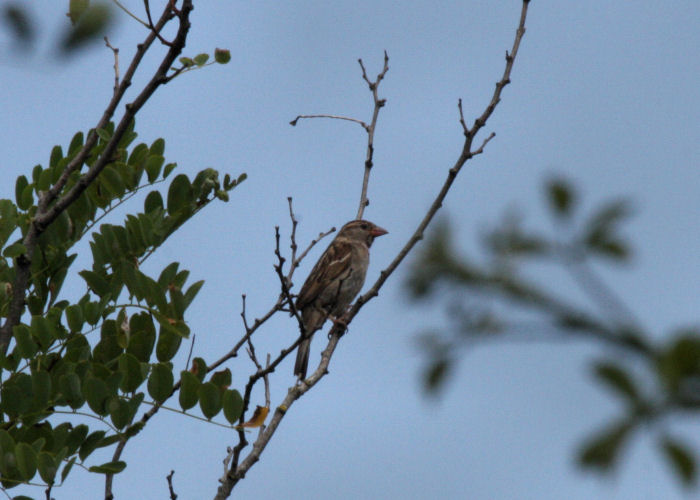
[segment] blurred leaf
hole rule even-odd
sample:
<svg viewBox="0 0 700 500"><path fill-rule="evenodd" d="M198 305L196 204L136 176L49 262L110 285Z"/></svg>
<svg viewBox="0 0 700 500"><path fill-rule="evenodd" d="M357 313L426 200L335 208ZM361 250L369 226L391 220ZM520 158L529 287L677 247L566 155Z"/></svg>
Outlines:
<svg viewBox="0 0 700 500"><path fill-rule="evenodd" d="M16 40L23 44L27 44L33 41L35 37L35 31L32 19L22 2L12 2L4 6L2 14L3 20L13 34Z"/></svg>
<svg viewBox="0 0 700 500"><path fill-rule="evenodd" d="M555 214L559 216L567 217L571 215L571 212L576 201L576 194L569 182L563 179L552 179L546 184L547 197L550 205Z"/></svg>
<svg viewBox="0 0 700 500"><path fill-rule="evenodd" d="M618 259L623 259L629 256L630 252L628 247L620 237L616 233L616 225L631 214L630 206L628 200L615 200L605 204L593 213L584 226L583 235L583 241L589 249L607 257Z"/></svg>
<svg viewBox="0 0 700 500"><path fill-rule="evenodd" d="M67 15L70 19L73 25L75 25L86 11L89 8L90 0L70 0L69 5L69 11Z"/></svg>
<svg viewBox="0 0 700 500"><path fill-rule="evenodd" d="M602 471L608 471L614 466L627 439L633 426L629 420L625 420L611 424L595 435L586 442L579 453L578 459L580 467L595 469Z"/></svg>
<svg viewBox="0 0 700 500"><path fill-rule="evenodd" d="M70 0L71 9L69 13L73 26L64 33L60 45L63 53L67 54L91 41L98 39L104 35L113 18L112 11L108 4L100 3L90 5L85 9L84 7L85 3L90 3L83 0Z"/></svg>
<svg viewBox="0 0 700 500"><path fill-rule="evenodd" d="M434 393L441 389L448 376L452 369L452 362L447 358L433 359L428 367L424 370L423 377L423 381L425 390L430 393Z"/></svg>
<svg viewBox="0 0 700 500"><path fill-rule="evenodd" d="M626 370L616 363L609 361L600 361L595 364L595 374L599 381L615 392L621 395L633 403L639 403L639 393L631 376Z"/></svg>
<svg viewBox="0 0 700 500"><path fill-rule="evenodd" d="M668 436L664 436L661 441L660 445L666 459L673 470L686 487L694 485L697 479L697 465L691 449L687 445Z"/></svg>

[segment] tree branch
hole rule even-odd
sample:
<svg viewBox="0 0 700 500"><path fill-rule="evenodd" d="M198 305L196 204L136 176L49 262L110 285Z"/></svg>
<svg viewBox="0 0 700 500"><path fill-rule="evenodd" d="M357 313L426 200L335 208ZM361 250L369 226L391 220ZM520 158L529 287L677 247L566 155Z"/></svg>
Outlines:
<svg viewBox="0 0 700 500"><path fill-rule="evenodd" d="M238 457L242 449L248 444L241 432L239 443L234 449L234 456L230 463L229 471L222 479L215 498L217 500L228 498L237 482L244 478L248 470L256 463L292 404L307 392L327 374L330 360L345 329L341 324L348 325L364 304L376 296L386 280L395 270L415 245L423 236L425 230L442 204L457 175L467 160L478 154L482 153L485 146L496 134L489 135L477 150L472 151L473 138L485 124L499 102L502 90L510 81L510 75L520 42L525 32L525 22L529 0L524 0L519 24L511 52L506 54L506 65L503 76L498 82L491 100L472 128L468 129L461 118L465 134L465 139L461 154L453 166L449 169L447 178L426 214L416 230L388 267L381 271L380 276L368 292L361 296L338 323L334 323L329 332L329 341L321 356L321 361L312 375L289 389L287 395L275 411L267 426L254 442L251 452L238 464ZM366 190L373 152L372 133L368 142L368 154L358 217L361 217L366 201ZM384 104L376 97L376 87L388 69L388 58L385 53L385 66L375 82L369 81L361 61L363 77L370 87L375 98L374 124L378 110ZM248 396L255 379L264 375L259 371L250 378L245 392ZM276 361L281 361L290 350L283 350ZM290 349L295 348L303 337L299 337ZM274 361L264 372L274 366ZM461 116L461 101L459 107Z"/></svg>
<svg viewBox="0 0 700 500"><path fill-rule="evenodd" d="M136 114L162 83L168 70L183 48L190 25L189 14L193 7L192 0L184 0L182 8L178 12L179 28L172 45L164 57L159 68L132 103L126 105L125 112L100 157L70 190L58 198L72 173L80 169L96 144L98 137L96 131L107 126L131 82L132 78L142 59L156 38L155 33L164 27L174 15L170 3L166 6L159 20L144 41L140 44L119 86L96 126L88 135L85 144L74 158L67 166L55 184L40 196L36 214L23 240L26 252L18 257L16 263L16 273L7 317L0 330L0 352L6 353L12 335L13 327L19 323L23 310L29 282L31 263L39 235L69 206L74 203L87 187L92 183L111 160L123 135Z"/></svg>

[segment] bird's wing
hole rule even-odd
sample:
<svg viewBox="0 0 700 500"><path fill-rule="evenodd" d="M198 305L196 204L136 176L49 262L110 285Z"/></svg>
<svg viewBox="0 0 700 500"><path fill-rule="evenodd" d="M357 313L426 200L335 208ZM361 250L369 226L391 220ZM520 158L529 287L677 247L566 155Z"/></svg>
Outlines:
<svg viewBox="0 0 700 500"><path fill-rule="evenodd" d="M307 305L313 302L326 287L349 270L352 258L352 245L348 242L336 241L329 246L314 267L306 281L299 292L296 305L297 309L302 309Z"/></svg>

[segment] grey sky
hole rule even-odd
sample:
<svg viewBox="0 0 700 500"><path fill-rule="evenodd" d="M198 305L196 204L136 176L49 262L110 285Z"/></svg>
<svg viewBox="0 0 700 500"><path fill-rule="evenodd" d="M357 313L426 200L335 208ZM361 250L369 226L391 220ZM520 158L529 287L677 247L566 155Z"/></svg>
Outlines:
<svg viewBox="0 0 700 500"><path fill-rule="evenodd" d="M369 120L372 102L355 61L362 57L371 75L380 70L383 49L390 55L390 70L379 92L388 101L379 119L367 217L391 232L374 244L368 280L373 280L408 238L461 150L461 136L456 104L461 96L469 121L482 111L503 68L505 50L510 47L520 10L520 1L398 2L376 0L348 2L197 2L186 56L223 47L231 49L232 63L182 75L157 93L136 120L140 141L166 138L165 157L188 175L209 166L235 175L247 171L249 179L232 193L229 204L214 204L173 237L147 266L152 273L175 259L206 283L191 310L190 327L197 335L196 354L212 360L240 335L240 294L247 293L249 315L264 313L278 296L277 278L272 270L275 224L289 234L286 196L293 196L302 243L355 216L365 153L365 132L351 123L317 120L289 127L291 118L301 113L335 113ZM587 366L599 351L590 345L519 343L483 346L468 353L442 400L426 399L419 391L420 356L415 343L415 334L441 320L440 310L410 304L401 290L405 272L399 272L354 321L332 362L330 376L292 408L266 452L236 492L240 498L329 499L663 499L686 498L654 450L653 434L634 439L617 474L605 480L577 472L572 459L580 441L616 414L615 402L592 383ZM628 194L638 211L627 231L638 253L625 271L602 269L616 290L659 339L675 327L698 323L700 280L700 58L699 2L533 1L512 80L485 131L498 136L462 172L443 209L460 231L460 247L474 251L479 230L512 202L523 208L529 225L546 226L540 195L541 182L553 171L564 174L581 186L588 208L606 198ZM67 145L76 130L86 130L97 122L110 95L113 81L111 51L99 45L67 61L55 60L45 42L35 55L11 55L3 38L0 53L1 166L6 177L1 197L14 197L14 177L47 162L53 144ZM128 468L116 478L116 498L166 498L166 475L175 468L175 489L183 500L213 497L227 446L235 443L234 432L162 411L125 453ZM74 469L67 485L52 492L58 500L102 494L102 477ZM276 352L298 332L292 320L281 317L260 331L257 352ZM126 62L144 30L122 15L109 37ZM68 2L32 2L44 41L51 39ZM273 405L280 401L292 381L290 360L272 380ZM235 385L242 386L251 365L241 357L231 364ZM323 248L314 250L294 280L299 286ZM670 427L685 437L698 432L698 426L684 421ZM139 89L155 58L147 58L131 90ZM128 0L122 3L140 13L142 1ZM85 285L77 281L67 294L81 294ZM312 364L322 342L312 347Z"/></svg>

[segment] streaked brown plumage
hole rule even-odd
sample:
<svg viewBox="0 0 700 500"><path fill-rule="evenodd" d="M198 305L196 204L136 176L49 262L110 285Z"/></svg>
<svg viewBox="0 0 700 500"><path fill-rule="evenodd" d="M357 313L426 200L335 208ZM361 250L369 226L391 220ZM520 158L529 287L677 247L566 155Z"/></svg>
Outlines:
<svg viewBox="0 0 700 500"><path fill-rule="evenodd" d="M299 292L295 307L300 310L306 337L299 346L294 371L295 375L302 379L306 378L311 340L314 332L322 327L328 317L335 319L341 317L363 286L369 262L369 249L375 237L387 234L386 230L366 220L354 220L344 225L319 259Z"/></svg>

